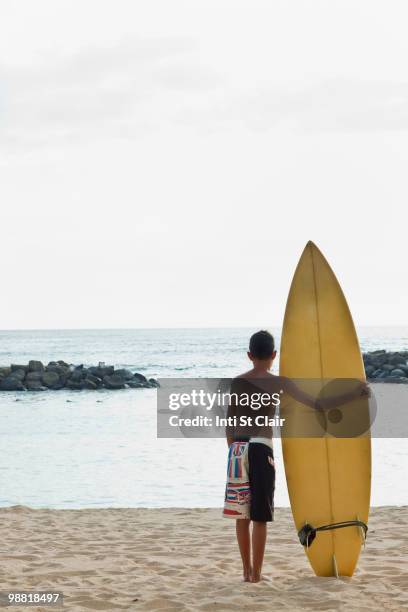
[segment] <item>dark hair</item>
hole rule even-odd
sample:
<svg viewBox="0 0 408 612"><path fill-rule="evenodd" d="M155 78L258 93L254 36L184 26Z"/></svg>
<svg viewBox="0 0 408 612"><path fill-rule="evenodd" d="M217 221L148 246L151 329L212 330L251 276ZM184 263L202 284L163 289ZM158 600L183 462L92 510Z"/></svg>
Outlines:
<svg viewBox="0 0 408 612"><path fill-rule="evenodd" d="M253 357L260 359L266 359L271 357L275 349L275 345L273 336L269 332L265 330L261 330L253 334L250 339L249 346L249 350Z"/></svg>

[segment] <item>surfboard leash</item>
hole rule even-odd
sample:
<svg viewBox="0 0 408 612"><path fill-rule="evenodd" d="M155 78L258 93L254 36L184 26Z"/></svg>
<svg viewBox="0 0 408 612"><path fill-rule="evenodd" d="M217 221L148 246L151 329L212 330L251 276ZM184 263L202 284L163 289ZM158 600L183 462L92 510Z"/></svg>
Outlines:
<svg viewBox="0 0 408 612"><path fill-rule="evenodd" d="M325 531L355 526L359 527L363 531L364 535L364 542L365 542L367 535L368 528L366 524L359 520L350 520L331 524L318 527L314 527L307 523L298 531L298 536L301 544L307 548L311 545L315 538L318 531Z"/></svg>

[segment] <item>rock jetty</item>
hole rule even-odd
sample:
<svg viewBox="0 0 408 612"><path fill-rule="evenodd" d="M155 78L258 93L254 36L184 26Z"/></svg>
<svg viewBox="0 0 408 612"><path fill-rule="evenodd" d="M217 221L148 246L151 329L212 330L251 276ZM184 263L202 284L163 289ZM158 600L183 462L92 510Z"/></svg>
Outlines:
<svg viewBox="0 0 408 612"><path fill-rule="evenodd" d="M390 352L383 350L377 350L370 352L364 353L363 358L365 369L367 379L371 381L402 383L408 383L408 351Z"/></svg>
<svg viewBox="0 0 408 612"><path fill-rule="evenodd" d="M46 366L40 361L32 360L26 365L12 364L8 367L0 367L0 391L38 391L68 389L75 390L94 390L101 389L118 390L128 388L149 388L158 387L159 383L153 378L148 379L142 374L133 372L127 369L117 369L102 362L97 366L86 367L82 365L73 365L61 360L49 362Z"/></svg>

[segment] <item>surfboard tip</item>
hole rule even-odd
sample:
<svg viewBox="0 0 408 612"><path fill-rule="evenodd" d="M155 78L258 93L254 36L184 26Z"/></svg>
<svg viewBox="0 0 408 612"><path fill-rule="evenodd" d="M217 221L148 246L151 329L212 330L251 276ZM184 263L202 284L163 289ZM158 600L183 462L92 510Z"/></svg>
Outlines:
<svg viewBox="0 0 408 612"><path fill-rule="evenodd" d="M310 239L307 243L305 248L317 248L317 245L311 240Z"/></svg>
<svg viewBox="0 0 408 612"><path fill-rule="evenodd" d="M325 259L322 252L316 244L316 243L311 240L309 240L306 245L304 249L304 253L307 252L308 252L320 255L324 259Z"/></svg>

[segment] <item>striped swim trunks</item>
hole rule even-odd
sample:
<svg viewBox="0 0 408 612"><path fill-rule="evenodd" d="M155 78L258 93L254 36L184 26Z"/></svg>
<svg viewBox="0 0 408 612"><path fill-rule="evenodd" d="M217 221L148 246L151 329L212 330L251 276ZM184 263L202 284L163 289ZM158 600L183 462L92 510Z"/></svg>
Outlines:
<svg viewBox="0 0 408 612"><path fill-rule="evenodd" d="M249 442L233 442L229 449L227 468L227 482L225 491L225 495L223 515L225 517L237 519L250 519L250 490L249 479L248 450Z"/></svg>

